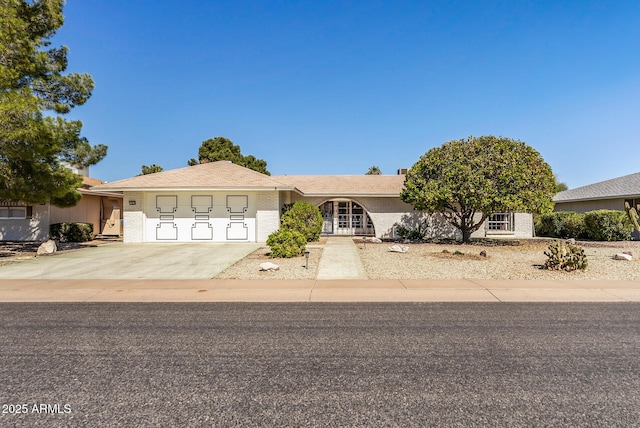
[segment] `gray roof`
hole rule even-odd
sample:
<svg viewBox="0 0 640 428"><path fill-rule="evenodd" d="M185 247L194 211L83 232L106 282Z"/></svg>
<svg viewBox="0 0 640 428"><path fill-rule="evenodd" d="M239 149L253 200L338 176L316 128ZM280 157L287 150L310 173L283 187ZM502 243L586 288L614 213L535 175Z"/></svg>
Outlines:
<svg viewBox="0 0 640 428"><path fill-rule="evenodd" d="M554 202L564 202L588 200L610 199L617 198L627 198L632 197L636 198L640 196L640 172L608 180L577 188L560 192L554 198Z"/></svg>

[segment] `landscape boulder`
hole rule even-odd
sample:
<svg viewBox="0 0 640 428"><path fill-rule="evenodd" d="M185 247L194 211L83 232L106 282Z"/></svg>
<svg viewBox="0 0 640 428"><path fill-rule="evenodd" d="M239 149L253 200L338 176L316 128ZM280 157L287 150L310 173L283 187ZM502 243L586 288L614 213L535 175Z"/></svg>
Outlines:
<svg viewBox="0 0 640 428"><path fill-rule="evenodd" d="M48 240L40 245L37 250L37 256L52 254L56 252L57 252L57 247L56 242L52 240Z"/></svg>
<svg viewBox="0 0 640 428"><path fill-rule="evenodd" d="M387 249L391 252L406 253L409 249L409 247L402 245L397 244L392 246Z"/></svg>
<svg viewBox="0 0 640 428"><path fill-rule="evenodd" d="M616 260L619 260L632 261L633 258L632 255L624 253L617 253L619 254L615 254L613 258Z"/></svg>
<svg viewBox="0 0 640 428"><path fill-rule="evenodd" d="M382 240L376 237L375 237L368 239L367 242L376 243L378 244L383 242Z"/></svg>
<svg viewBox="0 0 640 428"><path fill-rule="evenodd" d="M279 265L276 264L271 262L264 262L260 264L260 271L275 271L279 270Z"/></svg>

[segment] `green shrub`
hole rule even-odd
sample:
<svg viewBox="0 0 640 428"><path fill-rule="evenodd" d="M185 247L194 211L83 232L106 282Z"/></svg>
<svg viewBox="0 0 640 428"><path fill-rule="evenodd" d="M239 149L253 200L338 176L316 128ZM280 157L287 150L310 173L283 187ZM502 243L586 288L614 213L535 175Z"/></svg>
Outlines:
<svg viewBox="0 0 640 428"><path fill-rule="evenodd" d="M427 220L424 220L415 227L407 226L399 226L396 228L396 232L400 237L404 239L415 240L423 240L427 236L428 232L429 225Z"/></svg>
<svg viewBox="0 0 640 428"><path fill-rule="evenodd" d="M552 243L544 253L548 258L544 265L546 269L555 270L573 271L576 270L585 270L588 265L588 261L583 249L577 246L557 241Z"/></svg>
<svg viewBox="0 0 640 428"><path fill-rule="evenodd" d="M275 258L275 257L288 258L295 257L301 255L305 249L307 240L303 234L295 230L291 230L287 228L281 228L269 236L266 243L271 249L270 257Z"/></svg>
<svg viewBox="0 0 640 428"><path fill-rule="evenodd" d="M536 216L535 225L536 236L540 236L558 238L566 238L583 239L587 237L584 219L584 214L572 212L554 212L552 213Z"/></svg>
<svg viewBox="0 0 640 428"><path fill-rule="evenodd" d="M288 229L299 232L304 236L307 241L318 241L323 227L323 220L322 215L318 207L309 203L302 201L298 201L292 204L285 205L281 219L281 229Z"/></svg>
<svg viewBox="0 0 640 428"><path fill-rule="evenodd" d="M586 228L585 223L585 214L581 213L570 212L569 215L564 218L564 222L561 229L562 236L560 237L566 238L583 239L587 238Z"/></svg>
<svg viewBox="0 0 640 428"><path fill-rule="evenodd" d="M625 211L605 210L597 210L585 213L585 226L588 238L597 241L617 241L630 239L633 228L632 224Z"/></svg>
<svg viewBox="0 0 640 428"><path fill-rule="evenodd" d="M85 242L93 239L93 224L87 223L57 223L52 225L51 223L49 233L51 238L63 242Z"/></svg>

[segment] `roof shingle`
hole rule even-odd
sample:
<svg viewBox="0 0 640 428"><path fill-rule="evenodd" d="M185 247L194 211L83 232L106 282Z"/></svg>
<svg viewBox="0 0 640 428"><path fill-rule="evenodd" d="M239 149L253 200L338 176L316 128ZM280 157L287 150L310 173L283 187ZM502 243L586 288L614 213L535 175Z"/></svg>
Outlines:
<svg viewBox="0 0 640 428"><path fill-rule="evenodd" d="M567 190L559 193L554 198L554 202L567 202L584 200L617 198L632 197L636 197L640 196L640 172L600 182L589 185Z"/></svg>
<svg viewBox="0 0 640 428"><path fill-rule="evenodd" d="M289 187L271 177L253 170L225 161L218 161L145 175L138 176L109 183L102 184L94 187L93 190L122 191L164 189L209 189L213 188L224 189L246 188L257 189L267 188L272 189L283 189Z"/></svg>
<svg viewBox="0 0 640 428"><path fill-rule="evenodd" d="M405 175L323 175L305 176L293 175L291 176L280 176L274 177L279 181L286 183L297 188L306 196L389 196L398 197L404 186Z"/></svg>

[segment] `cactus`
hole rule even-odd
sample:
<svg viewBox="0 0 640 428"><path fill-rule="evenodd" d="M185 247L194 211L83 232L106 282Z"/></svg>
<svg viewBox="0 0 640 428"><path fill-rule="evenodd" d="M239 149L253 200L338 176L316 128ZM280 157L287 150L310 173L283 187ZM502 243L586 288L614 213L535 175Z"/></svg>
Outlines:
<svg viewBox="0 0 640 428"><path fill-rule="evenodd" d="M638 221L639 218L638 211L640 211L640 204L638 204L635 208L630 206L629 202L625 202L625 210L630 220L636 231L640 232L640 225Z"/></svg>
<svg viewBox="0 0 640 428"><path fill-rule="evenodd" d="M588 261L583 249L578 246L558 241L554 241L544 253L548 258L544 266L546 269L553 270L562 270L566 271L585 270L588 265Z"/></svg>

